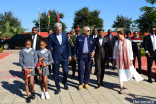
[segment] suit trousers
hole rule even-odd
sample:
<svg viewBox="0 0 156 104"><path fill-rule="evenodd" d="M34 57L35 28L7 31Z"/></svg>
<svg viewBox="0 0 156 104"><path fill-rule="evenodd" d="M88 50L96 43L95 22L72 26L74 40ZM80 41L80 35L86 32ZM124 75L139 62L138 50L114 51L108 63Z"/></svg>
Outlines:
<svg viewBox="0 0 156 104"><path fill-rule="evenodd" d="M153 61L154 60L156 64L156 51L152 51L154 52L151 52L150 56L151 54L151 57L147 57L148 69L148 78L150 81L152 76L151 69Z"/></svg>
<svg viewBox="0 0 156 104"><path fill-rule="evenodd" d="M96 66L98 71L97 72L97 82L98 84L102 84L103 82L105 70L105 59L102 58L102 54L101 57L100 57L95 60Z"/></svg>
<svg viewBox="0 0 156 104"><path fill-rule="evenodd" d="M54 76L55 84L58 90L59 88L60 90L59 77L59 69L61 63L63 70L63 77L62 84L66 84L67 80L68 72L68 59L64 59L63 56L62 56L60 60L54 60L53 69Z"/></svg>
<svg viewBox="0 0 156 104"><path fill-rule="evenodd" d="M135 60L137 56L139 68L139 72L141 72L141 51L139 50L135 51L137 52L133 52L133 59L134 57L133 64L135 68Z"/></svg>
<svg viewBox="0 0 156 104"><path fill-rule="evenodd" d="M72 64L72 68L73 74L75 74L76 66L76 61L74 60L74 56L72 56L72 62L71 60Z"/></svg>
<svg viewBox="0 0 156 104"><path fill-rule="evenodd" d="M78 59L78 74L79 84L82 85L83 83L83 81L86 85L87 84L89 83L90 73L91 64L91 60L90 60L88 55L82 55L82 58L80 59ZM84 62L85 64L85 71L84 68ZM84 76L84 82L83 80L83 75Z"/></svg>

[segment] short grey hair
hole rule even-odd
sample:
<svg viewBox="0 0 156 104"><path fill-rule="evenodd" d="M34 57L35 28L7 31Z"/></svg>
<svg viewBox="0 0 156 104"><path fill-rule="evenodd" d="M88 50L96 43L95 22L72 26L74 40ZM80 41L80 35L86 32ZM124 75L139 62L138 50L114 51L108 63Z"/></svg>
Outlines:
<svg viewBox="0 0 156 104"><path fill-rule="evenodd" d="M86 27L87 27L91 28L88 26L84 26L83 29L84 30L86 30Z"/></svg>
<svg viewBox="0 0 156 104"><path fill-rule="evenodd" d="M54 26L54 28L62 27L62 24L60 23L56 23Z"/></svg>

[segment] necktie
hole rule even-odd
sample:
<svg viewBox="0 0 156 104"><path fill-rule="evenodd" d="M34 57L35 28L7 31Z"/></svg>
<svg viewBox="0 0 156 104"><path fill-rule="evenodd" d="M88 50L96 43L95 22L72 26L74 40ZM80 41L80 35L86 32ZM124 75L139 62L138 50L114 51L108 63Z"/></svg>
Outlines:
<svg viewBox="0 0 156 104"><path fill-rule="evenodd" d="M111 35L110 37L110 42L111 40Z"/></svg>
<svg viewBox="0 0 156 104"><path fill-rule="evenodd" d="M153 34L153 51L155 51L155 36Z"/></svg>

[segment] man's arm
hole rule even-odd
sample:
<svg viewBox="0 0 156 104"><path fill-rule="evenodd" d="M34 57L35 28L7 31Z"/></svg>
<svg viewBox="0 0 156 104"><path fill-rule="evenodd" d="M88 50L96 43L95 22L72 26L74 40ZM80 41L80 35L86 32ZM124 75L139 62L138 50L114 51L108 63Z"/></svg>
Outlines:
<svg viewBox="0 0 156 104"><path fill-rule="evenodd" d="M77 37L75 42L74 45L74 57L78 57L76 56L77 54L77 47L78 41L78 37Z"/></svg>
<svg viewBox="0 0 156 104"><path fill-rule="evenodd" d="M147 36L144 37L143 46L145 50L147 54L148 51L147 42Z"/></svg>
<svg viewBox="0 0 156 104"><path fill-rule="evenodd" d="M66 39L67 43L68 53L69 56L71 56L71 52L70 45L68 40L68 36Z"/></svg>

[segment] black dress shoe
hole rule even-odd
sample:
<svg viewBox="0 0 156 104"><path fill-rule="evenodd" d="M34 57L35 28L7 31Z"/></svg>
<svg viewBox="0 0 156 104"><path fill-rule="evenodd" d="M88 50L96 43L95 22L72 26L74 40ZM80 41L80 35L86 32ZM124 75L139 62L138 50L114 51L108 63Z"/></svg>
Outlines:
<svg viewBox="0 0 156 104"><path fill-rule="evenodd" d="M33 92L31 92L31 99L35 99L35 93Z"/></svg>
<svg viewBox="0 0 156 104"><path fill-rule="evenodd" d="M103 82L102 84L101 82L101 86L104 86Z"/></svg>
<svg viewBox="0 0 156 104"><path fill-rule="evenodd" d="M27 97L26 101L27 103L31 103L31 97L29 97L31 96Z"/></svg>
<svg viewBox="0 0 156 104"><path fill-rule="evenodd" d="M149 83L152 83L152 80L148 80Z"/></svg>
<svg viewBox="0 0 156 104"><path fill-rule="evenodd" d="M73 79L75 76L75 74L72 74Z"/></svg>
<svg viewBox="0 0 156 104"><path fill-rule="evenodd" d="M69 89L67 85L68 84L64 84L64 89L68 90Z"/></svg>
<svg viewBox="0 0 156 104"><path fill-rule="evenodd" d="M113 67L113 70L115 70L115 67Z"/></svg>
<svg viewBox="0 0 156 104"><path fill-rule="evenodd" d="M98 88L101 87L101 84L98 84Z"/></svg>
<svg viewBox="0 0 156 104"><path fill-rule="evenodd" d="M59 94L60 90L61 89L57 89L55 92L55 94Z"/></svg>
<svg viewBox="0 0 156 104"><path fill-rule="evenodd" d="M94 75L97 75L97 72L94 72Z"/></svg>
<svg viewBox="0 0 156 104"><path fill-rule="evenodd" d="M139 71L139 74L142 74L142 71Z"/></svg>

